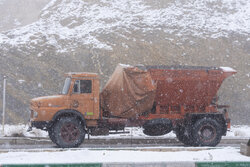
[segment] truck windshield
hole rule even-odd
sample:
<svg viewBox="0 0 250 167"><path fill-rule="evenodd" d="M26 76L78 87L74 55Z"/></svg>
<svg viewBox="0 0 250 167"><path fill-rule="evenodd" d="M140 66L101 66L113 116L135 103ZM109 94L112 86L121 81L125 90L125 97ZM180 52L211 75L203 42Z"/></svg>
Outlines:
<svg viewBox="0 0 250 167"><path fill-rule="evenodd" d="M63 95L67 94L71 83L71 77L70 79L69 77L65 79L65 81L62 92Z"/></svg>

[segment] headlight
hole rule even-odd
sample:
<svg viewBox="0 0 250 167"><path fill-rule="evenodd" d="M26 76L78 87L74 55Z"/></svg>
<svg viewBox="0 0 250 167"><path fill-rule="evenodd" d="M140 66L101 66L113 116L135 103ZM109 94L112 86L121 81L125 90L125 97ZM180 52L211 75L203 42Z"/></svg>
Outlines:
<svg viewBox="0 0 250 167"><path fill-rule="evenodd" d="M41 102L37 102L38 109L39 108L41 107Z"/></svg>
<svg viewBox="0 0 250 167"><path fill-rule="evenodd" d="M41 106L41 102L35 102L31 101L30 104L31 107L36 107L40 108Z"/></svg>

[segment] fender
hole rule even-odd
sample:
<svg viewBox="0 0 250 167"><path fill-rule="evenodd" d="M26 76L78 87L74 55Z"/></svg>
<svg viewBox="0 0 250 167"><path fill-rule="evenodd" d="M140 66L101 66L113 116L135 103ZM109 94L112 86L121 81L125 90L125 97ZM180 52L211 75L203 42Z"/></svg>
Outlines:
<svg viewBox="0 0 250 167"><path fill-rule="evenodd" d="M79 111L70 109L64 109L66 110L61 110L59 111L55 114L50 122L50 126L52 126L55 121L57 121L58 118L62 116L75 116L79 118L85 127L85 125L86 125L84 117Z"/></svg>

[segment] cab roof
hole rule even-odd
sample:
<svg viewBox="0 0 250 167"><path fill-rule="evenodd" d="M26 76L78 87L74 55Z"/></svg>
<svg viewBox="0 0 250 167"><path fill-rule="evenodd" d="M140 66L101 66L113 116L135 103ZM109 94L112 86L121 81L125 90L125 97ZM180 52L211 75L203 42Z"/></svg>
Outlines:
<svg viewBox="0 0 250 167"><path fill-rule="evenodd" d="M66 73L65 76L74 78L85 77L98 77L98 74L96 73L82 72L68 72L70 73Z"/></svg>

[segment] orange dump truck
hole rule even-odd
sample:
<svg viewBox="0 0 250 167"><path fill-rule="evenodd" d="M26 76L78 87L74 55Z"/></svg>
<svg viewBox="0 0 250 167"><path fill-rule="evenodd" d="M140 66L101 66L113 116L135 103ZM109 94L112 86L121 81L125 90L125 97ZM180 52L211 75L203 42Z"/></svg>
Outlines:
<svg viewBox="0 0 250 167"><path fill-rule="evenodd" d="M119 64L101 92L100 91L98 74L92 73L70 73L66 74L65 83L61 95L33 98L30 103L31 117L31 127L47 130L52 141L60 147L78 147L83 141L86 134L95 135L108 135L110 130L124 130L125 127L132 126L141 126L145 135L156 136L167 134L173 130L176 134L177 138L184 144L194 146L215 146L221 141L221 136L225 135L230 124L226 108L229 106L217 105L217 93L224 79L236 73L236 71L228 67L203 67L181 66L131 66Z"/></svg>

